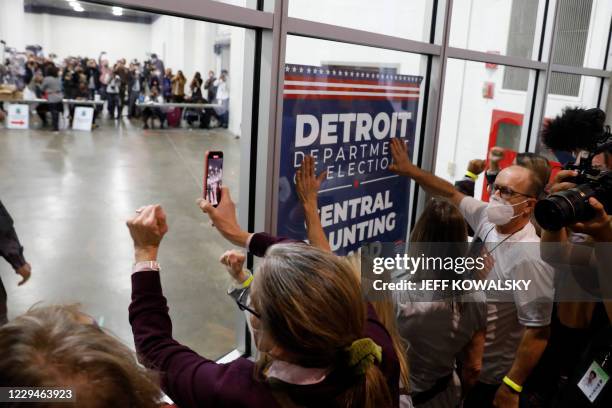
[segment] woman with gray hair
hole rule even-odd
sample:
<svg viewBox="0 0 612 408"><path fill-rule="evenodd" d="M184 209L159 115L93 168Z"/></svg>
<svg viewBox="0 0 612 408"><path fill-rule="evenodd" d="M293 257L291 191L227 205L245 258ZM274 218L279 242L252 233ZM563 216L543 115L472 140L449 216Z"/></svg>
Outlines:
<svg viewBox="0 0 612 408"><path fill-rule="evenodd" d="M79 311L77 305L63 306L35 307L0 328L0 386L13 388L34 387L52 387L65 390L61 397L76 407L99 408L114 407L160 408L161 393L156 374L138 365L135 354L117 339L103 331L91 317ZM37 407L55 407L60 398L59 392L55 401L46 403L38 402ZM23 405L16 402L15 406Z"/></svg>
<svg viewBox="0 0 612 408"><path fill-rule="evenodd" d="M161 372L163 390L182 408L202 406L265 407L319 406L334 407L397 407L399 403L399 366L389 333L377 319L373 309L362 300L358 279L351 266L344 260L332 254L301 243L282 243L272 246L259 242L266 255L254 276L243 269L244 256L224 255L221 261L227 266L238 288L246 289L243 294L235 297L239 307L249 313L249 321L261 358L255 363L245 358L239 358L228 364L217 364L174 340L166 301L162 292L157 254L162 239L168 230L165 213L159 205L143 207L127 224L134 242L136 263L132 272L132 301L129 311L136 347L146 365ZM251 243L262 238L256 234L250 237Z"/></svg>

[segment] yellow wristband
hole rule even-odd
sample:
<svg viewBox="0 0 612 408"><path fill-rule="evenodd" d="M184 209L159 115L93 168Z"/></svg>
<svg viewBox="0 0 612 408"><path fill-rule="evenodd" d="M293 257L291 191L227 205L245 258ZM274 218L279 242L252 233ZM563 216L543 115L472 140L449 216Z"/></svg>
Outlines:
<svg viewBox="0 0 612 408"><path fill-rule="evenodd" d="M504 385L505 384L513 390L518 393L522 392L523 388L524 387L516 383L507 376L504 376L503 381Z"/></svg>
<svg viewBox="0 0 612 408"><path fill-rule="evenodd" d="M254 278L252 274L250 274L249 278L246 279L241 285L242 288L246 288L249 287Z"/></svg>
<svg viewBox="0 0 612 408"><path fill-rule="evenodd" d="M478 177L478 175L468 170L464 174L473 180L476 181Z"/></svg>

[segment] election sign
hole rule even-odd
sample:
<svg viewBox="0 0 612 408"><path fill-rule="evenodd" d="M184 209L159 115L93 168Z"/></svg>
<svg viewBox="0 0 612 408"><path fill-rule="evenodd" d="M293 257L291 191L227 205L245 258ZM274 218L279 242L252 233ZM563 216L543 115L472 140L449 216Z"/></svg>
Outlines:
<svg viewBox="0 0 612 408"><path fill-rule="evenodd" d="M8 108L7 129L29 129L29 109L28 105L18 104L8 104Z"/></svg>
<svg viewBox="0 0 612 408"><path fill-rule="evenodd" d="M72 125L72 129L75 130L91 131L92 127L93 118L94 112L94 108L90 107L77 106L74 112L74 116Z"/></svg>
<svg viewBox="0 0 612 408"><path fill-rule="evenodd" d="M407 234L409 195L409 180L391 173L388 169L391 161L389 141L394 137L403 139L411 151L414 146L416 122L422 77L395 74L387 71L374 72L370 69L340 69L287 64L285 70L282 140L281 140L277 234L297 239L306 239L304 214L295 190L295 175L305 155L315 157L317 174L323 171L329 172L319 191L319 206L321 222L333 251L340 255L354 251L367 242L403 242Z"/></svg>

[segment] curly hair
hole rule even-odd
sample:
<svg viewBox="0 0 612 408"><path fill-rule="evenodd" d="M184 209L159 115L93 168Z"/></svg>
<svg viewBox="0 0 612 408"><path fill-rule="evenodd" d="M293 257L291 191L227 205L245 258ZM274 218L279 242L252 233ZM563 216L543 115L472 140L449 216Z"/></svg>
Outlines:
<svg viewBox="0 0 612 408"><path fill-rule="evenodd" d="M541 135L542 141L545 146L553 150L570 151L583 150L593 150L604 132L605 112L598 108L588 109L568 107L564 109L562 114L545 124L542 130Z"/></svg>

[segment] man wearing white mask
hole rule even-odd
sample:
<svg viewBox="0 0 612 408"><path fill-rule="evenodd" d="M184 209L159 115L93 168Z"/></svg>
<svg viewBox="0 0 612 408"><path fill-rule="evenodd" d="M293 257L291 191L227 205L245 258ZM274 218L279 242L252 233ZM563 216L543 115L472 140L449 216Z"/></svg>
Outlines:
<svg viewBox="0 0 612 408"><path fill-rule="evenodd" d="M553 295L553 269L541 259L538 247L539 238L530 220L537 198L544 187L535 173L525 167L511 166L503 169L498 175L492 189L492 196L488 204L458 192L451 183L421 169L410 162L406 146L400 139L392 139L391 144L393 163L388 169L398 174L411 178L430 194L451 200L459 209L474 231L474 239L482 242L495 263L486 279L501 280L531 280L528 290L514 291L507 301L499 302L488 301L487 332L479 383L470 391L464 403L464 408L479 407L518 407L522 386L544 351L548 341Z"/></svg>

